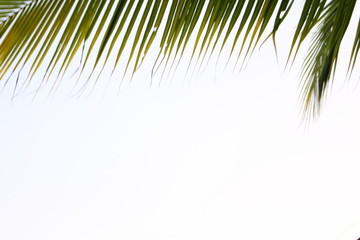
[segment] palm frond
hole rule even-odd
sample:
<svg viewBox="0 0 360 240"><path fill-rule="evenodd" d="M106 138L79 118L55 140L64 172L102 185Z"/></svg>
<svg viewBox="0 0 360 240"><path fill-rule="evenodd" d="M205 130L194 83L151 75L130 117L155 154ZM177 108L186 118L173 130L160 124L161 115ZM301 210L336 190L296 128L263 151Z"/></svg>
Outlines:
<svg viewBox="0 0 360 240"><path fill-rule="evenodd" d="M358 22L358 25L354 41L353 46L351 53L350 61L349 65L348 72L349 73L351 74L354 69L357 58L359 52L360 46L360 19Z"/></svg>
<svg viewBox="0 0 360 240"><path fill-rule="evenodd" d="M312 40L311 47L304 62L303 73L304 86L303 91L304 100L303 102L305 110L312 115L319 113L321 103L326 90L334 74L341 44L346 31L350 22L356 2L356 0L334 0L328 2L323 11L319 16L321 21ZM352 54L357 54L356 46Z"/></svg>
<svg viewBox="0 0 360 240"><path fill-rule="evenodd" d="M276 34L292 7L295 0L258 0L254 1L238 0L156 0L152 1L136 0L91 0L87 1L67 0L60 1L44 0L0 0L0 80L8 81L16 76L23 76L17 78L16 91L20 92L27 88L36 74L42 74L39 85L51 84L53 91L65 76L74 60L81 56L78 68L80 73L78 78L87 74L83 87L91 82L96 83L105 68L110 66L113 74L120 68L124 73L120 77L128 72L134 74L141 65L153 44L159 39L159 55L153 62L153 75L162 67L164 72L167 67L171 69L180 62L186 49L190 49L192 56L189 63L200 69L206 58L210 58L217 47L222 52L226 44L231 44L230 55L235 55L244 61L249 57L261 40L271 36L276 49ZM309 54L304 63L304 99L305 109L316 113L329 81L335 69L340 47L355 7L356 0L304 0L300 17L292 40L288 61L293 61L306 37L317 27ZM360 45L360 26L357 31L349 66L350 72L354 67ZM194 41L189 41L193 37Z"/></svg>
<svg viewBox="0 0 360 240"><path fill-rule="evenodd" d="M27 5L32 3L32 1L28 0L4 0L0 1L0 26L1 26L11 18L15 16L17 12L26 7Z"/></svg>

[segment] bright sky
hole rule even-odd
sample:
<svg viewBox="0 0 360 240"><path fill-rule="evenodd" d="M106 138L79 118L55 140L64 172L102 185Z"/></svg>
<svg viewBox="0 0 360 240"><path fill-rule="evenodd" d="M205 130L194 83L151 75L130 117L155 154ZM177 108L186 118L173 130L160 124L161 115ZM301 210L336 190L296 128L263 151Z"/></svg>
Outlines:
<svg viewBox="0 0 360 240"><path fill-rule="evenodd" d="M246 69L239 74L231 74L231 69L224 72L211 61L203 76L184 84L181 77L175 76L172 83L150 88L146 65L122 91L118 97L109 94L101 102L98 97L64 98L60 94L52 100L37 100L31 104L32 96L20 96L9 103L10 88L1 96L0 127L1 158L0 163L0 239L8 240L133 239L235 239L257 240L261 239L294 240L356 240L360 235L359 146L360 134L360 92L356 86L356 77L346 86L339 78L328 97L321 116L306 129L300 124L298 98L299 63L290 71L283 71L284 56L278 64L270 41L260 51L256 51ZM290 35L284 30L278 37ZM340 77L346 64L340 65ZM187 68L184 64L179 67L180 72Z"/></svg>

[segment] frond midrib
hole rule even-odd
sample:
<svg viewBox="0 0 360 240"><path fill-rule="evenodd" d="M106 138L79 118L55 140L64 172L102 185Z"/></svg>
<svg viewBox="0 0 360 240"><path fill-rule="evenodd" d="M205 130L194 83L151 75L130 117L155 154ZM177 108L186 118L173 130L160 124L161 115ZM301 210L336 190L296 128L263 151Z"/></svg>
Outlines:
<svg viewBox="0 0 360 240"><path fill-rule="evenodd" d="M2 26L11 19L15 17L16 17L16 15L22 12L22 10L39 1L42 1L40 0L25 0L21 1L17 1L22 3L19 4L19 8L15 9L17 10L14 9L11 14L9 14L5 17L0 18L0 27ZM1 7L2 3L0 0L0 5ZM13 4L12 6L14 6Z"/></svg>

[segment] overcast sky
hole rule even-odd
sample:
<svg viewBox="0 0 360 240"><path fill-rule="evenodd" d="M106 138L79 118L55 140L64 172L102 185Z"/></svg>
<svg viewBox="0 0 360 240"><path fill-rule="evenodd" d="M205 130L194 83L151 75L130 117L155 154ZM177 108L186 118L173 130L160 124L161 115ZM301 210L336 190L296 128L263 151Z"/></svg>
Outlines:
<svg viewBox="0 0 360 240"><path fill-rule="evenodd" d="M210 61L204 73L197 78L182 80L187 64L181 64L171 83L167 80L162 85L149 87L149 65L145 64L135 76L131 84L125 84L119 95L111 91L101 100L98 96L103 94L95 88L93 96L74 98L59 94L49 100L40 99L32 102L32 94L17 96L12 103L8 100L13 90L8 87L1 97L0 126L0 239L8 240L133 239L257 239L356 240L360 235L360 176L359 172L360 114L360 90L356 86L357 75L345 86L342 79L346 65L341 61L339 75L327 99L320 117L306 129L299 118L298 90L300 61L289 71L283 69L287 48L282 48L282 57L277 61L270 41L260 51L256 51L245 69L240 73L217 66L215 61ZM289 35L286 29L279 36L285 38ZM287 45L280 40L279 46ZM288 29L293 29L290 20Z"/></svg>

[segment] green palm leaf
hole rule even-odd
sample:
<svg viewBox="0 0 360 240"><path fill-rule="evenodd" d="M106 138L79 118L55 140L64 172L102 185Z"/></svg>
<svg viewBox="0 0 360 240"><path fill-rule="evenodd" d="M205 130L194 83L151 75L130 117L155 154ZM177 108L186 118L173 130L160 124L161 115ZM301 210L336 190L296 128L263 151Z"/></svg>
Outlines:
<svg viewBox="0 0 360 240"><path fill-rule="evenodd" d="M39 86L50 84L55 91L79 53L81 57L78 68L81 76L88 73L84 87L92 81L96 83L105 66L110 66L113 70L122 69L124 75L128 72L134 74L143 62L156 37L160 38L158 58L154 60L153 75L161 66L164 72L166 68L171 68L182 59L185 49L191 49L192 55L190 62L196 61L195 66L200 69L206 58L210 58L218 45L221 53L226 43L230 42L231 48L230 53L245 61L265 36L272 37L276 50L276 33L292 7L295 0L258 0L254 1L236 0L157 0L151 1L135 0L91 0L87 1L65 0L61 1L45 0L0 0L0 80L6 82L16 78L16 91L21 92L32 82L35 74L43 73ZM305 110L311 114L317 114L329 81L333 77L343 37L347 31L357 0L304 0L289 52L288 61L293 62L302 44L309 34L313 35L312 44L303 66L303 101ZM349 63L349 74L354 68L360 45L360 24L357 30ZM121 59L125 59L125 65L122 65ZM193 35L195 41L189 41ZM128 48L131 52L123 51ZM230 38L232 32L234 37Z"/></svg>
<svg viewBox="0 0 360 240"><path fill-rule="evenodd" d="M341 43L351 19L356 1L333 0L326 5L323 12L319 16L321 20L315 35L314 34L309 54L305 60L303 69L304 85L303 91L304 93L304 106L311 114L318 114L320 107L321 100L322 100L326 89L332 77L335 70ZM355 46L353 53L359 48Z"/></svg>
<svg viewBox="0 0 360 240"><path fill-rule="evenodd" d="M7 1L3 0L5 1L0 1L0 27L1 27L12 18L20 11L27 6L27 5L33 3L29 0L16 0L18 1L8 0Z"/></svg>

